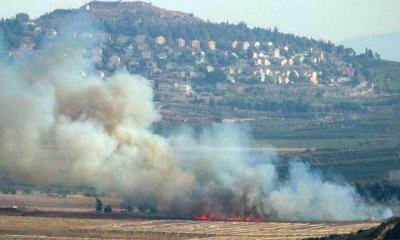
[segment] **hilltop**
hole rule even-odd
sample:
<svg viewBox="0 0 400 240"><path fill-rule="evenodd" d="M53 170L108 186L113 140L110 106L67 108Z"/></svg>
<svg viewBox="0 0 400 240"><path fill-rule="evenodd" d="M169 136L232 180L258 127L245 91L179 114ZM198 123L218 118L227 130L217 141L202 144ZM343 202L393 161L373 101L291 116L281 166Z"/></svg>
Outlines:
<svg viewBox="0 0 400 240"><path fill-rule="evenodd" d="M10 62L26 54L40 56L53 53L44 50L42 46L70 42L82 47L78 55L94 64L88 68L83 67L75 76L84 79L91 74L105 80L120 68L130 73L145 76L153 88L155 101L162 115L162 121L153 126L156 133L167 135L183 125L189 125L198 130L214 123L236 124L240 126L251 127L250 133L257 146L272 145L280 149L302 149L295 154L309 164L329 173L338 173L352 181L378 181L384 178L400 179L396 168L400 170L399 153L400 125L398 120L400 105L400 63L381 60L378 54L369 49L358 55L350 48L330 42L281 33L277 28L250 28L246 24L214 23L202 20L189 13L165 10L144 2L99 2L95 1L76 9L59 9L33 20L26 14L18 14L15 18L0 20L0 26L6 45L0 52ZM283 152L279 168L287 168L292 155ZM398 194L383 193L398 199ZM60 54L67 59L69 54Z"/></svg>
<svg viewBox="0 0 400 240"><path fill-rule="evenodd" d="M15 18L2 20L0 24L6 45L4 53L11 59L15 58L28 51L39 53L43 44L63 40L82 43L89 42L81 54L94 64L100 77L105 78L118 69L125 69L130 73L145 76L151 83L155 92L155 100L163 104L167 110L171 104L189 104L190 108L204 106L226 109L225 111L207 112L198 109L190 113L175 114L187 107L180 106L164 113L165 119L173 121L198 122L233 121L237 118L253 119L258 117L247 111L292 113L345 112L366 110L368 104L350 99L385 96L394 97L400 92L400 63L380 60L380 56L369 49L358 55L350 48L327 41L318 40L282 33L276 28L250 28L244 22L237 24L208 22L196 17L192 14L166 10L145 2L119 2L93 1L77 9L59 9L35 19L30 19L27 14L18 14ZM82 69L82 76L86 76L89 69Z"/></svg>
<svg viewBox="0 0 400 240"><path fill-rule="evenodd" d="M42 42L55 40L62 36L83 40L94 39L99 43L93 48L88 50L97 68L107 75L118 68L126 68L129 72L143 75L156 83L157 89L160 87L190 95L202 92L212 96L217 96L233 85L242 83L248 86L256 84L272 84L276 86L295 85L300 86L315 85L330 86L349 85L354 87L360 85L363 92L378 90L399 92L398 84L379 84L379 77L398 82L397 76L386 76L382 73L372 76L365 67L365 61L380 63L379 55L368 49L357 57L353 49L335 45L329 41L316 40L282 33L276 28L250 28L243 22L239 24L221 23L211 23L198 18L192 14L166 10L145 2L113 2L93 1L77 9L59 9L32 20L25 14L19 14L13 19L2 20L0 27L4 33L6 48L11 57L26 49L30 50L39 49ZM385 62L384 65L397 72L399 65L393 62Z"/></svg>
<svg viewBox="0 0 400 240"><path fill-rule="evenodd" d="M188 14L176 11L170 11L154 6L150 3L138 1L136 2L121 2L93 1L77 9L58 9L48 14L46 14L40 17L37 22L40 24L44 24L48 27L60 27L60 24L63 24L72 18L84 15L88 15L93 17L96 19L92 19L94 24L99 21L106 20L115 20L119 19L121 20L130 16L141 16L146 18L145 21L156 21L160 23L174 24L194 22L202 22L202 20L194 17L192 14Z"/></svg>
<svg viewBox="0 0 400 240"><path fill-rule="evenodd" d="M81 10L91 11L93 13L99 16L118 16L122 14L131 14L144 13L148 14L157 15L161 18L167 21L176 21L178 20L182 22L189 21L202 21L202 20L193 16L193 14L189 14L177 11L171 11L167 10L154 6L150 3L138 1L136 2L101 2L93 1L81 7Z"/></svg>
<svg viewBox="0 0 400 240"><path fill-rule="evenodd" d="M360 83L364 92L377 86L380 90L398 91L399 87L395 84L389 87L377 83L377 78L373 79L365 67L365 60L375 60L379 66L379 55L368 49L356 59L354 49L334 45L329 41L314 40L289 34L280 33L277 28L249 28L246 24L214 23L204 21L191 14L166 10L145 2L113 2L93 1L77 9L58 9L37 19L30 20L28 15L18 14L15 19L2 20L0 27L4 33L7 47L10 56L16 55L20 49L37 49L44 40L55 40L60 36L66 36L77 39L85 39L90 38L98 40L97 48L90 50L97 68L105 73L112 72L117 68L126 68L129 72L141 74L152 80L171 84L164 84L166 88L192 89L186 93L200 92L205 89L219 93L231 84L243 83L250 86L258 83L280 85L302 85L306 84L327 86L348 85L356 86ZM391 67L398 68L395 63L385 62ZM220 85L218 90L216 83Z"/></svg>

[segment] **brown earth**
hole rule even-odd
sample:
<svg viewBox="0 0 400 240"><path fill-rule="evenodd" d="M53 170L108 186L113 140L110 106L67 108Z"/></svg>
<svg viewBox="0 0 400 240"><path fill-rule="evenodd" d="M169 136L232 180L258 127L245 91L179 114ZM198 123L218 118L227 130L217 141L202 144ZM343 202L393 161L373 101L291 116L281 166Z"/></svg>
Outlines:
<svg viewBox="0 0 400 240"><path fill-rule="evenodd" d="M4 207L0 210L0 239L120 239L164 239L168 240L181 239L287 239L301 239L326 236L332 234L343 234L355 232L361 229L367 229L378 226L380 222L342 222L326 223L284 222L263 222L259 223L239 222L203 222L188 220L154 220L136 219L123 213L103 214L94 212L95 199L90 197L78 196L63 197L59 196L49 196L41 194L33 195L8 195L0 194L0 206ZM111 203L117 205L118 198L105 198ZM12 206L18 206L16 211Z"/></svg>

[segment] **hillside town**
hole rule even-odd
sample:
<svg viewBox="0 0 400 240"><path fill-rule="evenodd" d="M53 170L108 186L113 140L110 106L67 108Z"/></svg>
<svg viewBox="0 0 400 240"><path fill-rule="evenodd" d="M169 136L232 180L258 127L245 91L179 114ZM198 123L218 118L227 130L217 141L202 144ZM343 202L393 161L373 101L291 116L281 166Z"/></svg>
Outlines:
<svg viewBox="0 0 400 240"><path fill-rule="evenodd" d="M250 86L256 85L260 88L286 88L295 87L308 88L329 87L333 93L338 86L358 86L357 93L350 91L349 94L370 93L374 87L371 83L354 82L356 71L353 65L345 60L348 56L354 56L355 52L351 49L338 48L333 51L325 51L323 47L316 45L312 47L300 47L289 41L275 41L271 38L257 39L227 39L223 41L214 40L194 39L161 35L138 34L134 35L120 34L104 31L82 31L65 28L49 23L56 17L61 18L70 13L66 10L55 11L48 16L33 21L25 14L16 15L16 19L22 26L22 38L19 46L9 49L8 54L10 58L18 57L22 52L35 50L44 40L49 43L62 39L93 43L85 47L81 54L93 62L101 79L117 70L124 69L130 73L143 75L150 80L156 92L157 98L169 101L188 102L194 99L204 98L209 102L210 97L221 98L229 89L229 93L242 92ZM104 6L98 2L93 2L82 7L79 11L84 13L103 14ZM131 6L136 9L134 13L138 15L144 9L154 10L150 3L134 2ZM171 12L173 19L182 18L185 23L194 17ZM85 78L88 74L88 69L82 69L81 76ZM106 15L112 20L117 17ZM160 12L156 17L163 17ZM144 21L140 17L136 21Z"/></svg>

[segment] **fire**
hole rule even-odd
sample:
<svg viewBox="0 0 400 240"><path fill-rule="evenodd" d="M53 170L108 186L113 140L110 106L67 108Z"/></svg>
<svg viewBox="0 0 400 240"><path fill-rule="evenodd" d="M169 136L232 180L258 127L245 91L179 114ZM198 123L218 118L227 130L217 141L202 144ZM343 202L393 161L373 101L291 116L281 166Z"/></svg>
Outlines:
<svg viewBox="0 0 400 240"><path fill-rule="evenodd" d="M217 218L214 216L212 216L208 214L201 214L197 216L195 216L195 220L202 221L217 221Z"/></svg>
<svg viewBox="0 0 400 240"><path fill-rule="evenodd" d="M263 220L263 218L259 216L254 216L250 214L248 214L244 216L237 215L235 216L216 216L208 214L201 214L194 217L194 219L198 221L219 221L238 222L262 222Z"/></svg>

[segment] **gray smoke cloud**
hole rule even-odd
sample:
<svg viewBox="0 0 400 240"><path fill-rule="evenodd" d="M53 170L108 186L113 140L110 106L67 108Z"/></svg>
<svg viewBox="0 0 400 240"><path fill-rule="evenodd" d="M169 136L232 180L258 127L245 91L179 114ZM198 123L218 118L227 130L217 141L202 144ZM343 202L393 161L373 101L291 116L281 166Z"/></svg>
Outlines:
<svg viewBox="0 0 400 240"><path fill-rule="evenodd" d="M279 178L277 169L275 165L279 160L275 152L254 154L240 150L247 149L254 145L246 132L229 126L217 125L201 134L195 141L191 133L175 135L171 144L180 148L185 148L199 149L196 155L191 157L189 162L187 154L179 154L178 157L187 168L194 172L201 193L195 197L196 203L201 212L212 213L217 215L244 215L248 213L262 216L266 219L272 219L300 221L325 221L329 220L342 221L369 219L380 219L392 216L391 209L378 205L368 204L350 185L324 180L321 174L310 169L306 164L295 161L289 166L289 173L286 179Z"/></svg>
<svg viewBox="0 0 400 240"><path fill-rule="evenodd" d="M167 138L155 134L150 130L153 123L161 119L153 103L153 94L149 81L139 76L132 76L122 70L104 80L98 78L91 64L84 57L85 47L72 41L64 40L47 45L44 49L24 55L12 62L5 60L0 62L0 172L3 179L36 184L91 184L100 192L119 192L132 204L150 206L158 211L177 216L195 216L199 214L208 214L218 216L227 216L251 214L269 219L290 220L345 220L382 219L392 215L391 210L382 206L367 204L351 186L326 181L303 164L297 163L290 167L289 176L285 181L279 178L274 162L278 160L275 153L250 155L240 149L252 146L251 140L245 132L226 125L213 126L195 138L187 129ZM88 72L87 76L82 77L82 69Z"/></svg>

